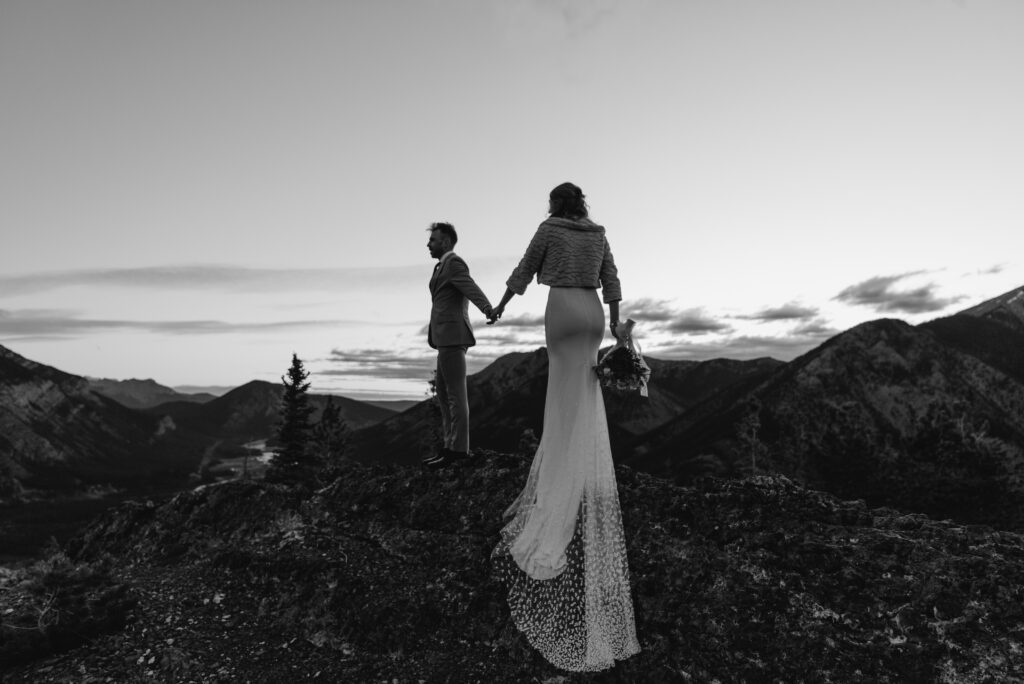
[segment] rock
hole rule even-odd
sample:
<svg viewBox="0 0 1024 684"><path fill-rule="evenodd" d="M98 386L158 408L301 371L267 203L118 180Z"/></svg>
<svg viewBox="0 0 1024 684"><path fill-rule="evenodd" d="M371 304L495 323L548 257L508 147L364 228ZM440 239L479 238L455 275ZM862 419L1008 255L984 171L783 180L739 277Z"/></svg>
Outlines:
<svg viewBox="0 0 1024 684"><path fill-rule="evenodd" d="M642 652L603 674L584 676L560 672L535 653L510 622L503 589L491 572L489 555L498 537L501 512L523 484L530 461L525 457L486 452L477 466L438 471L345 462L333 483L305 500L283 486L252 482L227 483L181 494L159 508L127 503L103 516L67 550L74 562L87 564L110 556L116 576L143 598L119 642L112 635L10 672L9 681L59 681L81 663L92 673L130 680L161 663L188 672L222 672L233 679L294 680L319 673L323 681L435 681L453 677L465 682L580 681L623 682L716 681L1008 681L1024 667L1024 539L1019 534L844 501L776 475L734 480L706 479L688 488L620 466L617 471ZM159 641L155 666L126 664L111 653L139 655Z"/></svg>

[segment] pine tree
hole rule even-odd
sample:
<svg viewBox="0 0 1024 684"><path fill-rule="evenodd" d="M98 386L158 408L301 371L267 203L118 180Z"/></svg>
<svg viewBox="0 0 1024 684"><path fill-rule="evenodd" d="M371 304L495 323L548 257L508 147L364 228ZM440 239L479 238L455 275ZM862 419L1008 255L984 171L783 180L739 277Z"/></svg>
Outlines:
<svg viewBox="0 0 1024 684"><path fill-rule="evenodd" d="M313 429L313 443L320 460L329 465L334 463L342 457L347 446L349 434L349 428L341 414L340 407L333 402L333 397L328 397L319 421Z"/></svg>
<svg viewBox="0 0 1024 684"><path fill-rule="evenodd" d="M277 440L280 448L267 472L267 479L272 481L305 484L313 480L317 467L317 461L310 448L310 437L311 429L310 416L314 409L309 404L307 393L310 385L307 379L309 374L305 369L301 360L293 353L292 363L286 376L282 376L283 388L277 434Z"/></svg>

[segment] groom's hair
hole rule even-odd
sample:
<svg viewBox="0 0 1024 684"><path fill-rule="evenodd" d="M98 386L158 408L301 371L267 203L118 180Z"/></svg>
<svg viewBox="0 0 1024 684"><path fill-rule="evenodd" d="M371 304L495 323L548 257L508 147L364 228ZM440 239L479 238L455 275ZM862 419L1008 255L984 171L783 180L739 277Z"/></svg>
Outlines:
<svg viewBox="0 0 1024 684"><path fill-rule="evenodd" d="M433 222L427 230L432 232L432 231L436 230L449 238L453 247L457 243L458 237L455 229L452 224L445 222Z"/></svg>

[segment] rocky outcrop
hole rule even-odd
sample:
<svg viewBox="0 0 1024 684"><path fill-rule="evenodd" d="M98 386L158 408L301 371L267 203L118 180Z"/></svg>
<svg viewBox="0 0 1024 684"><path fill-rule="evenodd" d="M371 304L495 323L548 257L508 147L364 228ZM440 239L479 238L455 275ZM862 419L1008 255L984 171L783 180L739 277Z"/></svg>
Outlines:
<svg viewBox="0 0 1024 684"><path fill-rule="evenodd" d="M170 430L155 417L136 412L91 391L87 380L26 359L0 346L0 503L28 492L41 496L52 494L74 494L95 485L132 486L158 482L168 478L185 478L195 467L202 450L194 451L201 440L180 430Z"/></svg>
<svg viewBox="0 0 1024 684"><path fill-rule="evenodd" d="M649 436L630 462L652 471L678 476L696 459L709 455L729 465L731 472L778 472L838 495L964 521L1019 528L1024 524L1024 385L995 366L943 342L931 331L894 320L879 320L857 326L779 369L770 378L724 405L704 404Z"/></svg>
<svg viewBox="0 0 1024 684"><path fill-rule="evenodd" d="M771 681L974 682L1011 681L1024 671L1024 537L981 526L966 526L838 499L779 477L705 481L687 488L622 467L617 468L641 653L603 674L580 676L557 671L533 651L509 621L503 588L492 575L488 553L497 541L501 512L525 481L529 461L520 457L487 452L475 467L438 471L345 462L333 484L306 499L283 487L253 482L226 483L182 494L161 507L131 502L107 513L67 549L73 562L88 565L106 557L116 560L110 581L127 583L138 605L124 630L96 635L90 643L8 671L6 682L56 682L88 676L96 680L297 681L622 682L750 682Z"/></svg>
<svg viewBox="0 0 1024 684"><path fill-rule="evenodd" d="M1019 333L1024 333L1024 287L1020 287L961 312L963 315L987 319L1000 323L1006 327Z"/></svg>

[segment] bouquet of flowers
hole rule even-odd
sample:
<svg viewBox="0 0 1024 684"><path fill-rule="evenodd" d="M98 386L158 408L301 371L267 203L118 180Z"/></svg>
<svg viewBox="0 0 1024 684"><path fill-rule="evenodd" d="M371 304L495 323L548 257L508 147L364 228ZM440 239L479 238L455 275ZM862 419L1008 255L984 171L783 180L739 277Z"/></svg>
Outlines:
<svg viewBox="0 0 1024 684"><path fill-rule="evenodd" d="M632 333L636 322L629 318L618 331L617 343L602 356L594 370L603 386L622 391L639 390L641 396L648 397L647 383L652 372L640 353L639 345L635 344Z"/></svg>

